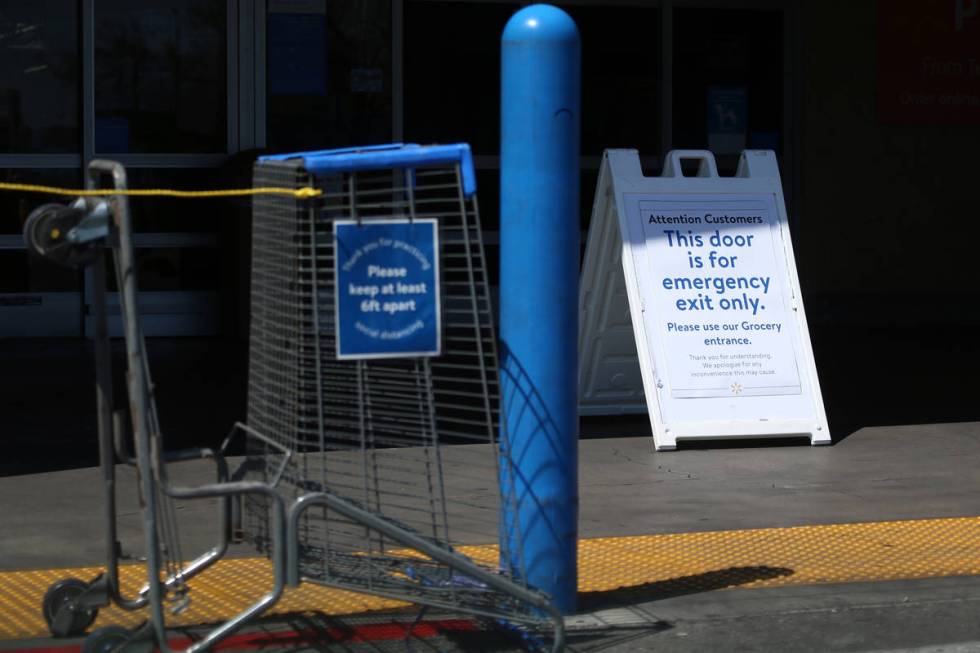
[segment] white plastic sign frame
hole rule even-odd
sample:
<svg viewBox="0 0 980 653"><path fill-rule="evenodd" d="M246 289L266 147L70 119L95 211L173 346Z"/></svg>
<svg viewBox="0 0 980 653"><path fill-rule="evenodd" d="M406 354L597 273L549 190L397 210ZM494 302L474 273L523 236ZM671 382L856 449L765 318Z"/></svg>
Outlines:
<svg viewBox="0 0 980 653"><path fill-rule="evenodd" d="M812 444L829 444L831 440L805 317L775 153L768 150L744 150L735 177L719 177L713 155L708 151L678 150L668 153L661 177L644 177L637 150L607 150L604 154L595 199L580 288L580 413L595 414L648 411L657 450L674 450L679 440L809 436ZM698 161L697 176L683 176L680 163L688 158Z"/></svg>

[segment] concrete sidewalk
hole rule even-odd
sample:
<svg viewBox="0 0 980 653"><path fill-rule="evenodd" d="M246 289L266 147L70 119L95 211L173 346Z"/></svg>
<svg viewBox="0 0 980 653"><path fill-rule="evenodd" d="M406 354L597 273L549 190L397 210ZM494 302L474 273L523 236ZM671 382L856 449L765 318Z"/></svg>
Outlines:
<svg viewBox="0 0 980 653"><path fill-rule="evenodd" d="M580 537L587 538L969 516L980 514L980 423L864 428L831 447L759 446L655 452L650 437L596 439L580 441ZM0 505L8 527L0 543L0 570L97 565L104 559L102 480L98 467L30 475L0 477ZM141 532L133 469L119 466L120 526L124 548L139 553ZM188 503L180 512L190 547L203 546L213 540L213 500ZM174 481L188 484L212 481L209 464L202 461L171 466Z"/></svg>
<svg viewBox="0 0 980 653"><path fill-rule="evenodd" d="M888 548L906 544L862 523L980 516L980 423L864 428L831 447L734 445L656 453L649 437L594 439L580 442L580 536L598 547L608 543L594 538L628 538L608 541L630 546L617 562L624 572L650 561L631 559L630 555L656 557L668 544L673 552L691 548L686 559L702 571L688 578L680 561L676 573L660 571L644 584L607 578L602 590L582 595L583 616L569 620L573 650L651 650L872 651L956 645L963 652L980 640L980 577L971 576L974 562L980 572L980 522L956 519L957 539L952 544L946 522L908 524L920 533L910 555L930 559L921 570L910 560L887 556ZM0 542L0 571L101 565L104 557L101 477L97 468L0 478L0 501L7 526ZM815 529L799 555L817 556L816 578L854 580L845 584L794 584L793 576L810 579L804 572L810 558L801 557L798 568L785 573L786 583L770 578L764 588L731 589L743 585L759 587L760 577L714 576L736 570L744 558L776 570L789 567L771 545L800 535L798 531L744 531L853 523L854 528ZM120 524L124 550L139 557L141 534L131 471L120 467ZM214 538L212 501L185 505L179 512L189 551L204 547ZM870 543L886 553L851 570L847 551ZM206 466L190 462L174 468L179 481L210 481ZM663 539L664 534L693 534L724 531L706 538ZM2 648L23 648L31 643L11 641ZM721 543L715 548L703 542L715 539Z"/></svg>

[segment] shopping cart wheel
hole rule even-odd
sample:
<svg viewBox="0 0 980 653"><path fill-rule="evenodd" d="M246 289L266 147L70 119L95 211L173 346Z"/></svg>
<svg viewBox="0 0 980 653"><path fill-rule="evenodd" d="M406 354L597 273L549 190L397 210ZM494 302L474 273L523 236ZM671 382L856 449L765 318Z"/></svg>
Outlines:
<svg viewBox="0 0 980 653"><path fill-rule="evenodd" d="M42 257L65 266L76 268L87 265L94 261L100 249L92 243L78 245L68 241L68 234L86 215L86 210L60 204L45 204L32 211L26 219L23 232L24 239L29 250Z"/></svg>
<svg viewBox="0 0 980 653"><path fill-rule="evenodd" d="M79 606L76 602L88 588L88 583L75 578L67 578L54 583L45 593L42 604L43 615L53 636L58 637L68 637L83 633L96 619L98 612L98 608L87 608Z"/></svg>
<svg viewBox="0 0 980 653"><path fill-rule="evenodd" d="M132 639L132 634L130 630L119 626L105 626L95 630L86 637L83 642L80 653L112 653L115 651L123 651L129 653L129 647L124 646Z"/></svg>

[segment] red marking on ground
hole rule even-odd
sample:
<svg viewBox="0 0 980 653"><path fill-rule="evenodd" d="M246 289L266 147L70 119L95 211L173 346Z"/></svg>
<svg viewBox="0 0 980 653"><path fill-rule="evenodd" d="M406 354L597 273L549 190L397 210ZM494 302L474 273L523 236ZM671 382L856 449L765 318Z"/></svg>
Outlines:
<svg viewBox="0 0 980 653"><path fill-rule="evenodd" d="M472 632L478 630L477 626L469 620L456 619L421 622L413 626L408 623L394 623L376 624L346 628L333 627L295 631L256 632L230 636L214 646L212 650L248 650L328 641L333 642L358 643L398 640L406 638L410 628L413 638L425 639L455 632ZM79 653L81 646L77 644L55 647L47 646L29 647L18 649L3 649L1 653ZM169 647L180 650L192 644L192 639L184 637L168 640Z"/></svg>

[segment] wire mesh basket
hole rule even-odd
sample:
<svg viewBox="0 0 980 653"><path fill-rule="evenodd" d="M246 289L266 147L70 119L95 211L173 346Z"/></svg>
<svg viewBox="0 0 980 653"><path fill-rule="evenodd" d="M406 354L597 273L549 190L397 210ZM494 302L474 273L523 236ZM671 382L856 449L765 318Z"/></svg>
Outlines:
<svg viewBox="0 0 980 653"><path fill-rule="evenodd" d="M291 509L289 519L290 582L308 581L511 621L561 628L548 596L525 586L521 567L501 569L498 560L512 560L497 549L501 504L515 499L501 495L501 472L509 474L510 460L501 458L495 435L499 424L499 394L496 340L469 146L387 146L362 150L306 153L261 159L254 168L254 185L320 189L318 197L258 196L254 202L248 409L248 425L293 454L276 486ZM339 298L346 289L338 276L338 225L423 224L433 220L437 231L439 333L436 354L350 359L338 354ZM245 535L261 550L270 551L269 499L248 497L245 504ZM248 452L250 467L267 480L278 474L283 458L278 450L254 439Z"/></svg>

